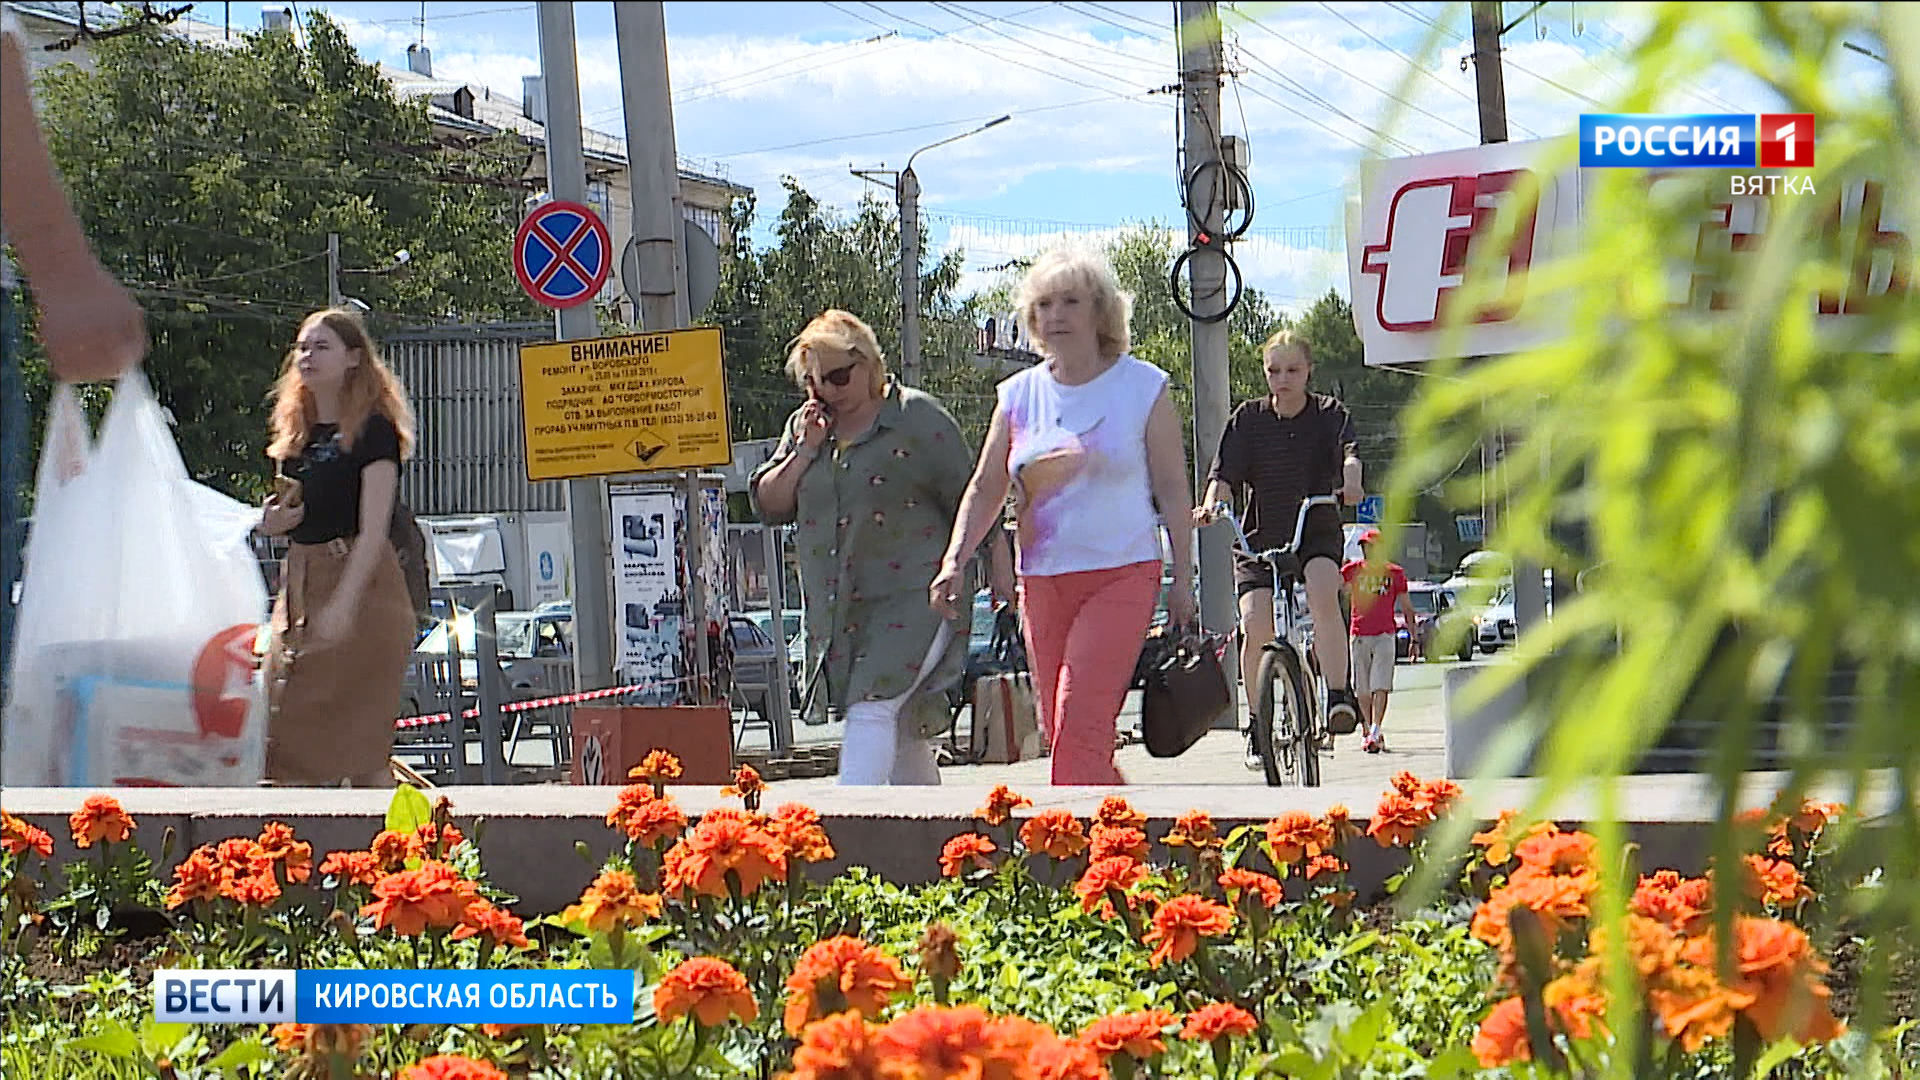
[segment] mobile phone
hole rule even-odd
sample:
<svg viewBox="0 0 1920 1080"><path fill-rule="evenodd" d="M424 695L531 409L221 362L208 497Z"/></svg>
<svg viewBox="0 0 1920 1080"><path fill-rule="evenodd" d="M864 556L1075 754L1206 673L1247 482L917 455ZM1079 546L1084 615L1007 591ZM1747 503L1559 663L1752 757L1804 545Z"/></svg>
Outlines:
<svg viewBox="0 0 1920 1080"><path fill-rule="evenodd" d="M276 476L274 480L275 495L280 505L285 508L296 508L302 505L303 497L303 484L300 480L283 476Z"/></svg>

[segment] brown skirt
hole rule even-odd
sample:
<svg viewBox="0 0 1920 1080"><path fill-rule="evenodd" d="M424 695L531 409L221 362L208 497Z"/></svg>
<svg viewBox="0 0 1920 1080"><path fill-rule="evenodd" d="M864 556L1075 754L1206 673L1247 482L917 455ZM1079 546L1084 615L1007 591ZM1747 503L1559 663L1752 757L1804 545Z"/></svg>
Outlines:
<svg viewBox="0 0 1920 1080"><path fill-rule="evenodd" d="M320 612L338 589L348 561L350 544L292 545L285 561L283 585L272 614L272 640L265 662L270 707L265 772L269 783L288 786L392 787L390 759L405 673L411 657L416 620L396 553L382 538L381 555L353 613L349 637L327 647L303 648L306 621Z"/></svg>

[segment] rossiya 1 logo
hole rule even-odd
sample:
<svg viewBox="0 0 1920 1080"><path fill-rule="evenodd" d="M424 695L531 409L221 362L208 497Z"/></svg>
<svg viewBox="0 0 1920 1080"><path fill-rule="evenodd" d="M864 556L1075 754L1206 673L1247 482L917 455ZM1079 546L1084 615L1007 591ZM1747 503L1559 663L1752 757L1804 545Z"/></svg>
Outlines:
<svg viewBox="0 0 1920 1080"><path fill-rule="evenodd" d="M1461 176L1424 178L1408 182L1391 195L1384 242L1363 247L1360 271L1379 276L1376 316L1382 329L1399 332L1431 330L1440 324L1451 297L1461 285L1476 239L1484 235L1497 215L1501 196L1522 187L1522 180L1534 176L1530 169L1516 169ZM1530 198L1506 256L1505 285L1500 297L1473 313L1473 322L1502 323L1515 318L1525 297L1527 271L1532 261L1539 214L1539 200Z"/></svg>
<svg viewBox="0 0 1920 1080"><path fill-rule="evenodd" d="M1815 166L1816 120L1812 113L1774 113L1766 114L1689 114L1685 115L1583 114L1580 119L1580 163L1583 168L1714 169L1811 169ZM1774 174L1733 175L1730 180L1732 195L1816 194L1811 176Z"/></svg>

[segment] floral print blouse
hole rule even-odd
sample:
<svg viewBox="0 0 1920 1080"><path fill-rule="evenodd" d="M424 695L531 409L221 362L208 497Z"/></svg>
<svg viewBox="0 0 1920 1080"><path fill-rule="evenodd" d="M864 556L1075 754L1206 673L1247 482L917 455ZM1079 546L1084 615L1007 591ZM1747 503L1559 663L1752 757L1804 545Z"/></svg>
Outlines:
<svg viewBox="0 0 1920 1080"><path fill-rule="evenodd" d="M805 595L803 608L808 646L806 715L818 723L829 711L842 720L849 704L900 697L913 687L942 621L927 601L973 468L973 455L956 421L935 397L890 380L872 427L845 446L831 436L800 478L794 515L772 516L757 501L757 481L794 452L798 412L790 416L776 453L753 476L754 508L765 524L795 524L795 548ZM902 729L930 739L951 725L946 693L964 669L970 620L956 622L949 646L899 716Z"/></svg>

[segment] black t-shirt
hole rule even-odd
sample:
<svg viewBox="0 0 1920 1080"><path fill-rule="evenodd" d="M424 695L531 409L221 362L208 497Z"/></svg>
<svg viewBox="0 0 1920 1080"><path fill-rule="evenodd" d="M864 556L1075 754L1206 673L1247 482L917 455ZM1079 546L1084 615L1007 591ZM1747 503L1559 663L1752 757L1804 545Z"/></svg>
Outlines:
<svg viewBox="0 0 1920 1080"><path fill-rule="evenodd" d="M377 412L369 418L350 451L343 446L336 424L317 424L311 429L306 447L299 457L282 462L281 473L302 483L305 514L301 523L288 536L295 543L316 544L358 535L363 469L372 462L383 460L400 461L399 435L391 420Z"/></svg>
<svg viewBox="0 0 1920 1080"><path fill-rule="evenodd" d="M1343 483L1343 463L1357 443L1348 409L1329 395L1309 394L1305 407L1292 417L1280 417L1274 410L1270 396L1248 401L1235 410L1225 429L1210 478L1220 480L1237 493L1250 488L1244 526L1256 550L1290 543L1300 504L1307 496L1337 493Z"/></svg>

